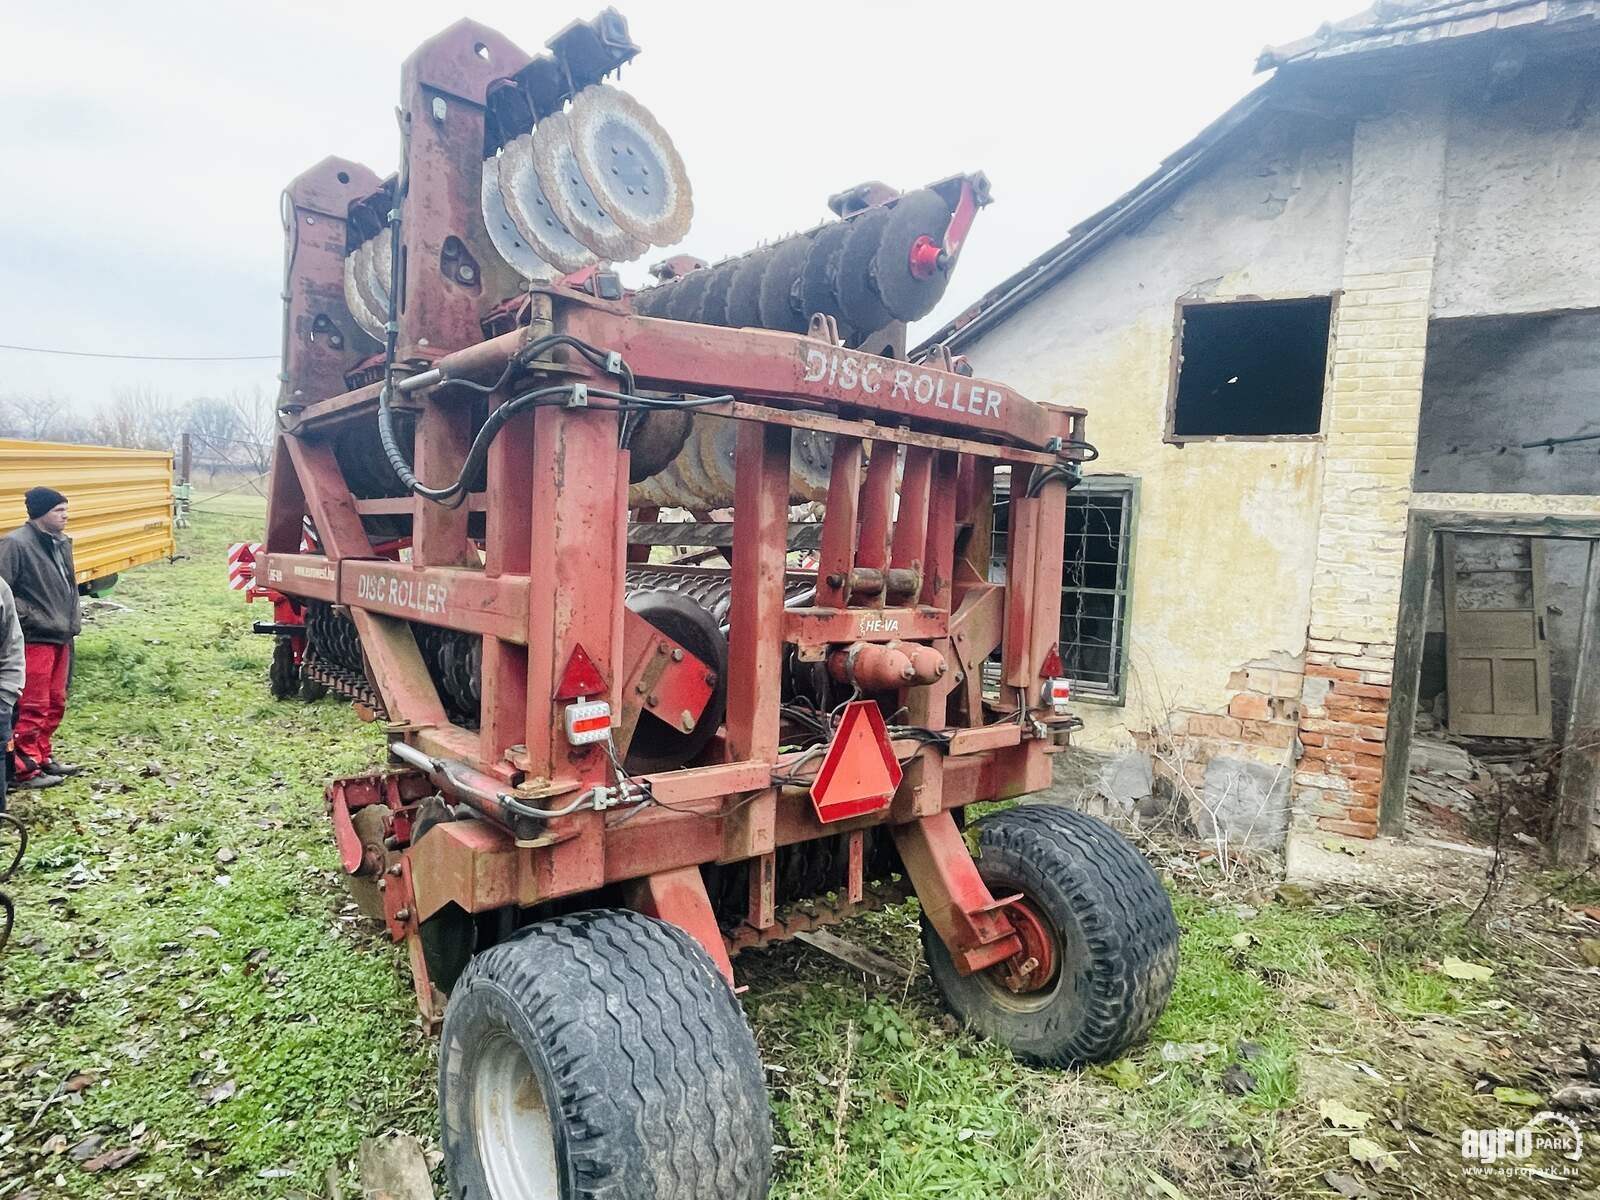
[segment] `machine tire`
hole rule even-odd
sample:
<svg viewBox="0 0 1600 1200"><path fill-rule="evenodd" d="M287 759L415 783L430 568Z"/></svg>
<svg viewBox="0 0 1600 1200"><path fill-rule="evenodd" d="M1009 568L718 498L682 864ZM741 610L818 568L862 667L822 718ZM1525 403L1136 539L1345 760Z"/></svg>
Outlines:
<svg viewBox="0 0 1600 1200"><path fill-rule="evenodd" d="M1020 893L1055 939L1056 968L1051 982L1036 992L1013 993L995 976L998 969L961 976L940 936L923 920L922 938L929 972L953 1012L979 1032L1003 1044L1024 1061L1043 1066L1069 1066L1113 1060L1148 1032L1168 1002L1177 968L1179 931L1169 900L1153 868L1127 840L1100 820L1058 805L1031 803L995 813L978 822L978 871L996 897Z"/></svg>
<svg viewBox="0 0 1600 1200"><path fill-rule="evenodd" d="M271 694L280 700L293 698L299 693L300 677L298 665L295 660L293 643L290 638L281 636L274 639L273 653L269 673L269 683Z"/></svg>
<svg viewBox="0 0 1600 1200"><path fill-rule="evenodd" d="M767 1195L770 1177L771 1129L764 1075L756 1045L732 992L703 948L677 926L625 910L598 910L542 921L477 955L453 991L443 1025L440 1053L440 1108L446 1169L455 1200L633 1200L759 1200Z"/></svg>

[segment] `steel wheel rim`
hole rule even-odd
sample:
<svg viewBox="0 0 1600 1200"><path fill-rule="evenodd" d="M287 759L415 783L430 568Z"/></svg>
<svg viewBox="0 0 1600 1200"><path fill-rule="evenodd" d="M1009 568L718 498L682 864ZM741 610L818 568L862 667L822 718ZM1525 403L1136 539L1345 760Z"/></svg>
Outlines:
<svg viewBox="0 0 1600 1200"><path fill-rule="evenodd" d="M1048 1007L1061 990L1068 976L1069 955L1067 941L1061 929L1045 917L1039 907L1024 897L1022 903L1027 904L1035 918L1047 932L1053 944L1053 970L1049 982L1037 990L1014 993L998 976L1005 964L1000 964L973 975L997 1006L1019 1013L1032 1013Z"/></svg>
<svg viewBox="0 0 1600 1200"><path fill-rule="evenodd" d="M472 1089L472 1105L479 1160L491 1200L560 1200L560 1185L553 1126L548 1106L535 1069L520 1046L508 1035L500 1035L488 1043L480 1053Z"/></svg>

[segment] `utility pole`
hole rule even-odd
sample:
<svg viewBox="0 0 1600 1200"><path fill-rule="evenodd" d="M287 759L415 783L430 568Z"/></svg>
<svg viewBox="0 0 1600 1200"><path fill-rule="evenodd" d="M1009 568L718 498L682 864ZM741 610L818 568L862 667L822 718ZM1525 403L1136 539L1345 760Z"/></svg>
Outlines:
<svg viewBox="0 0 1600 1200"><path fill-rule="evenodd" d="M186 431L181 434L179 477L174 489L175 511L175 527L180 529L189 527L189 509L191 496L192 445L190 433Z"/></svg>

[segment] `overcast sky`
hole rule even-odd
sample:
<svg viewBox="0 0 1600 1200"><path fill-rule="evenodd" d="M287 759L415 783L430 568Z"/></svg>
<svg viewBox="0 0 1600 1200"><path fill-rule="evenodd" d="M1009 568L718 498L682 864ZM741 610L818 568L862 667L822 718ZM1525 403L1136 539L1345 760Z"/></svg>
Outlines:
<svg viewBox="0 0 1600 1200"><path fill-rule="evenodd" d="M711 261L823 219L827 194L868 178L908 189L961 170L986 170L996 199L979 217L937 319L952 314L1127 188L1259 81L1251 66L1261 46L1298 38L1360 6L1353 0L1143 0L1137 3L779 3L616 0L643 51L621 79L675 137L694 184L695 222L681 248ZM495 27L532 54L569 18L593 16L599 0L564 3L297 3L153 0L7 0L0 8L0 43L8 47L0 94L5 131L0 193L0 342L89 351L181 355L276 355L282 243L276 203L285 182L330 152L364 162L382 177L395 168L398 65L418 42L464 14ZM276 361L225 363L109 362L0 350L0 394L57 394L92 409L123 385L147 386L177 401L259 385L275 392Z"/></svg>

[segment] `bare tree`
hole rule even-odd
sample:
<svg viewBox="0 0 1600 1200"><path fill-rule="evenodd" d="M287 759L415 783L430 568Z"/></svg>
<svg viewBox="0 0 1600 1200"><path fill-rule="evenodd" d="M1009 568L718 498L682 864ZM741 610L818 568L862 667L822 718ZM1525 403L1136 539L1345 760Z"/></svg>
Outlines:
<svg viewBox="0 0 1600 1200"><path fill-rule="evenodd" d="M171 400L148 386L138 385L114 389L112 402L97 412L91 422L92 435L103 444L128 448L173 449L184 425L184 413Z"/></svg>
<svg viewBox="0 0 1600 1200"><path fill-rule="evenodd" d="M257 385L248 394L235 389L229 396L236 420L236 439L239 444L239 461L247 464L259 474L265 474L270 467L272 449L278 429L275 402Z"/></svg>
<svg viewBox="0 0 1600 1200"><path fill-rule="evenodd" d="M74 440L66 436L74 426L66 399L54 393L48 392L41 395L8 394L0 398L0 435L28 440Z"/></svg>
<svg viewBox="0 0 1600 1200"><path fill-rule="evenodd" d="M206 468L210 479L214 480L218 472L234 466L238 460L240 433L237 414L233 405L229 400L201 396L192 401L185 410L185 431L190 434L195 465Z"/></svg>

